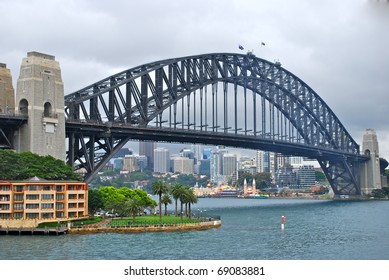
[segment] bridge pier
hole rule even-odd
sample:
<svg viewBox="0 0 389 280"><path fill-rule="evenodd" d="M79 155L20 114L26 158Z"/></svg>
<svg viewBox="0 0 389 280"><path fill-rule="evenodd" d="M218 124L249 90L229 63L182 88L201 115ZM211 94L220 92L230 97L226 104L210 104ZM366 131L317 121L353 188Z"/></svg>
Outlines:
<svg viewBox="0 0 389 280"><path fill-rule="evenodd" d="M376 132L372 129L367 129L363 136L362 149L362 153L369 157L370 159L362 164L360 171L360 179L361 191L363 195L367 195L371 193L373 189L381 189L383 185L384 175L383 177L380 171L380 166L379 149L377 137Z"/></svg>
<svg viewBox="0 0 389 280"><path fill-rule="evenodd" d="M27 123L21 126L16 137L15 149L19 152L27 151L41 155L50 155L58 159L65 161L66 157L65 134L64 99L64 92L60 67L54 56L49 55L36 52L29 52L23 60L21 65L19 78L17 82L16 101L17 106L15 112L28 117Z"/></svg>
<svg viewBox="0 0 389 280"><path fill-rule="evenodd" d="M0 63L0 114L3 114L14 115L15 111L14 90L12 83L12 77L9 69L7 67L6 69L6 64Z"/></svg>

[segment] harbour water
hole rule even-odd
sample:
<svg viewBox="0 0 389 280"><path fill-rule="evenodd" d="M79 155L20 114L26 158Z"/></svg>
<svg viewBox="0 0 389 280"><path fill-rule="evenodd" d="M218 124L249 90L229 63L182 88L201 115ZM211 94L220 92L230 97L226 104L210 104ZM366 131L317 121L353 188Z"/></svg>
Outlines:
<svg viewBox="0 0 389 280"><path fill-rule="evenodd" d="M220 215L222 220L222 227L215 229L200 231L129 234L106 233L90 234L71 234L59 236L0 236L0 260L172 260L176 259L185 260L389 260L389 201L335 201L313 200L268 199L202 198L191 208L194 214L203 216ZM286 218L285 229L281 230L281 218L284 214Z"/></svg>

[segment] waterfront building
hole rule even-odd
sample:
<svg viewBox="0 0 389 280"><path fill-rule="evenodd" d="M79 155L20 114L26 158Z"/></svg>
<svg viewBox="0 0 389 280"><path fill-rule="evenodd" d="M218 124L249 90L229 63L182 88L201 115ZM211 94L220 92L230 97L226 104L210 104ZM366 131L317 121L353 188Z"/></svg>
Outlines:
<svg viewBox="0 0 389 280"><path fill-rule="evenodd" d="M88 215L88 187L86 183L73 181L50 181L41 179L37 177L23 181L0 181L0 226L7 227L14 225L17 227L36 227L40 222L47 221L57 221L87 217Z"/></svg>
<svg viewBox="0 0 389 280"><path fill-rule="evenodd" d="M313 165L302 165L297 171L297 179L299 187L303 188L307 188L311 187L315 185L315 170Z"/></svg>

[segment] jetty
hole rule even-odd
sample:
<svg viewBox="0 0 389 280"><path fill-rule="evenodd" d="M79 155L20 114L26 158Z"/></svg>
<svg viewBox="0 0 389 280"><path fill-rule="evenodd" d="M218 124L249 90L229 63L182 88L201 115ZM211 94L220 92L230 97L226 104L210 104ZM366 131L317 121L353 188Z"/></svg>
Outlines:
<svg viewBox="0 0 389 280"><path fill-rule="evenodd" d="M24 228L0 227L0 235L60 235L67 234L69 229L67 227L47 228Z"/></svg>

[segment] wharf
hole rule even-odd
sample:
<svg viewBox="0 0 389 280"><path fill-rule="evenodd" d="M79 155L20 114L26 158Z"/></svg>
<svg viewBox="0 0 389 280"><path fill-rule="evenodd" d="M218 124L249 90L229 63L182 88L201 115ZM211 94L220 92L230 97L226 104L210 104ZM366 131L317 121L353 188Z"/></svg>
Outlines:
<svg viewBox="0 0 389 280"><path fill-rule="evenodd" d="M68 233L68 229L67 227L49 228L6 228L0 227L0 235L59 235L66 234Z"/></svg>

